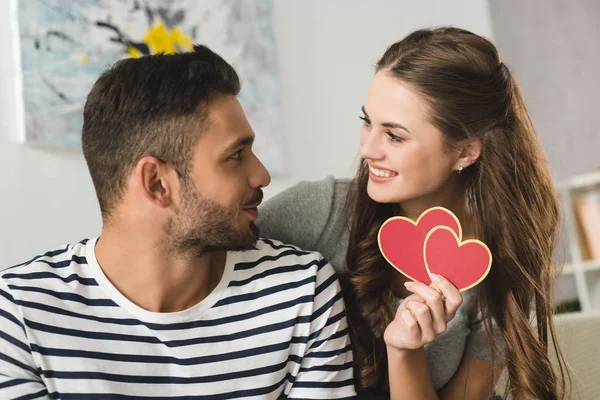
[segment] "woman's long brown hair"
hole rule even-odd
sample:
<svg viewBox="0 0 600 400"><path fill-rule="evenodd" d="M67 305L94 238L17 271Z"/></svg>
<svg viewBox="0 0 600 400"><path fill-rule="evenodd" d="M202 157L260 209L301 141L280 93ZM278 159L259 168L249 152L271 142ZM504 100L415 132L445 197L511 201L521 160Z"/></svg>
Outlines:
<svg viewBox="0 0 600 400"><path fill-rule="evenodd" d="M479 286L478 304L485 316L485 324L493 354L496 347L492 330L492 318L496 322L505 344L504 354L508 373L508 390L517 400L564 398L566 375L562 356L554 340L553 348L559 359L559 372L555 371L549 358L549 336L556 339L553 321L553 287L557 274L553 261L559 226L559 205L546 158L529 117L519 88L491 42L470 32L453 27L417 31L389 47L377 65L377 70L397 79L419 93L429 107L430 122L442 132L447 146L456 149L469 140L478 138L483 145L477 162L464 170L460 176L467 194L467 202L477 236L489 246L493 256L493 264L489 275ZM377 244L377 230L387 218L401 213L400 205L375 203L367 194L368 166L363 159L348 198L351 228L347 257L348 277L346 296L351 333L357 360L357 385L364 391L383 387L387 378L387 360L383 332L394 316L391 282L394 271L382 257Z"/></svg>

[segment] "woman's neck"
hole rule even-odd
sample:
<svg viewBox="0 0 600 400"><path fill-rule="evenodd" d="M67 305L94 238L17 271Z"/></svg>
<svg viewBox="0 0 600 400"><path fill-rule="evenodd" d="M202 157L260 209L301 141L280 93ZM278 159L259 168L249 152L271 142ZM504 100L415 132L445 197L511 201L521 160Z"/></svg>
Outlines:
<svg viewBox="0 0 600 400"><path fill-rule="evenodd" d="M432 207L442 207L446 208L456 215L461 224L463 232L463 239L473 237L475 233L473 227L473 218L467 205L466 196L466 190L463 185L456 185L448 186L433 194L405 201L400 204L401 211L401 215L410 219L416 221L423 212Z"/></svg>

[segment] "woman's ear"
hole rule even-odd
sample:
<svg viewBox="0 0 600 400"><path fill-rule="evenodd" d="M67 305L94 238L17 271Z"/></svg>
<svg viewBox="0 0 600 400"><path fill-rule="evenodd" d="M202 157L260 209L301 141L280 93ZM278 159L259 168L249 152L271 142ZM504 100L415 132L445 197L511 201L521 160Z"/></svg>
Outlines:
<svg viewBox="0 0 600 400"><path fill-rule="evenodd" d="M481 153L482 144L480 140L476 139L468 142L462 149L456 162L453 169L459 172L476 162L479 157Z"/></svg>

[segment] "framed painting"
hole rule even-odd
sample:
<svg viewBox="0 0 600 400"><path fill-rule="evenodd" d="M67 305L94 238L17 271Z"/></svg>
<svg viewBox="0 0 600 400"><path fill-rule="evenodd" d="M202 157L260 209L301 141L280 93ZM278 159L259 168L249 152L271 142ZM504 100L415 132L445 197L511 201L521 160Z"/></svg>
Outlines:
<svg viewBox="0 0 600 400"><path fill-rule="evenodd" d="M242 80L242 89L239 99L257 135L255 150L267 168L276 176L284 171L281 97L272 19L272 0L145 0L18 0L18 18L25 117L25 142L37 145L79 149L84 105L87 95L98 76L117 60L162 52L169 53L190 50L195 42L205 44L222 56L236 68Z"/></svg>

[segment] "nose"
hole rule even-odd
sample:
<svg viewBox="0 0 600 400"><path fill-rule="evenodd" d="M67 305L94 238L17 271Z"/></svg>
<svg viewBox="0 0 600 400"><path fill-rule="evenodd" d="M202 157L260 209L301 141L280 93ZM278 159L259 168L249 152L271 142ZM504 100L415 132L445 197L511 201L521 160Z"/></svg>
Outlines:
<svg viewBox="0 0 600 400"><path fill-rule="evenodd" d="M257 156L253 154L254 160L250 176L250 184L253 189L263 188L269 185L271 181L271 177L268 171L264 166L260 160Z"/></svg>
<svg viewBox="0 0 600 400"><path fill-rule="evenodd" d="M384 158L384 154L383 147L381 144L381 140L382 135L380 135L375 131L369 131L363 128L363 131L361 132L360 147L360 154L361 158L366 159L378 160Z"/></svg>

